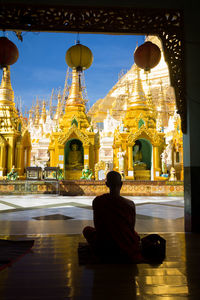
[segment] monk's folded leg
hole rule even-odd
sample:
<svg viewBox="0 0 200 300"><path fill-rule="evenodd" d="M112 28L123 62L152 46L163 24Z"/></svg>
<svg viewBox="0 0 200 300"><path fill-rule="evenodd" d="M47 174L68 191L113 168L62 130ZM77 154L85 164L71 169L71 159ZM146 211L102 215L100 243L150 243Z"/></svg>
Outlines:
<svg viewBox="0 0 200 300"><path fill-rule="evenodd" d="M85 238L90 245L94 245L96 242L96 232L95 228L90 226L86 226L83 230L83 234Z"/></svg>

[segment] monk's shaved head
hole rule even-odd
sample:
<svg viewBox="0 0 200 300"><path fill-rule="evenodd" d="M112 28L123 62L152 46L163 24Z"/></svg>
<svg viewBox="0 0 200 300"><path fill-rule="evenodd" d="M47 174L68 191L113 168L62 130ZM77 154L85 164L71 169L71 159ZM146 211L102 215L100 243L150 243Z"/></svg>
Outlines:
<svg viewBox="0 0 200 300"><path fill-rule="evenodd" d="M106 179L106 183L109 188L115 188L116 186L120 186L121 188L122 183L121 179L121 175L118 172L114 171L110 171L107 175Z"/></svg>

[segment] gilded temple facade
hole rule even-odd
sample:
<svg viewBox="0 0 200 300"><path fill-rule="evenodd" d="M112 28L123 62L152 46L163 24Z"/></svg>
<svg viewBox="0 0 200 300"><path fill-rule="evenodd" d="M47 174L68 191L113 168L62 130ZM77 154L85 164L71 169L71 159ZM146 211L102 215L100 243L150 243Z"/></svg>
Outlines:
<svg viewBox="0 0 200 300"><path fill-rule="evenodd" d="M161 58L160 62L147 76L143 70L138 71L135 63L127 73L123 75L105 97L94 103L88 113L94 123L102 124L106 121L108 111L111 118L121 123L118 127L110 126L107 133L104 124L100 136L104 137L109 136L110 141L113 137L113 144L108 144L106 139L101 138L100 157L104 157L105 162L109 160L109 153L113 151L113 158L112 163L115 170L123 170L124 177L132 179L162 180L169 179L171 167L175 169L177 180L183 180L183 146L180 116L176 112L176 101L174 91L170 84L170 80L168 67L165 61L160 40L154 36L149 36L147 39L158 45L161 50ZM142 153L147 164L139 167L141 170L134 170L133 163L133 148L135 142L144 149L148 149L149 154ZM145 140L148 141L145 146ZM137 105L133 103L135 100Z"/></svg>
<svg viewBox="0 0 200 300"><path fill-rule="evenodd" d="M170 178L171 168L175 169L177 180L183 180L183 146L180 117L176 112L176 103L173 89L170 85L168 67L164 60L163 52L161 51L161 61L148 75L148 81L145 73L134 64L130 70L120 78L117 83L104 98L97 101L86 114L85 102L79 74L73 69L72 80L68 98L65 93L56 95L56 105L54 109L54 114L46 109L48 103L36 104L34 112L30 111L28 127L31 134L32 149L31 154L31 165L43 167L48 166L55 167L59 166L63 173L65 179L80 179L84 168L88 166L93 173L93 179L98 172L104 174L109 170L113 169L120 172L124 178L136 180L166 180ZM151 36L147 38L155 43L162 49L160 41L157 37ZM103 178L96 175L95 179Z"/></svg>
<svg viewBox="0 0 200 300"><path fill-rule="evenodd" d="M63 170L65 179L80 179L84 167L88 166L94 175L94 167L99 159L99 137L98 133L94 131L93 126L89 122L88 118L85 111L85 104L82 95L79 78L79 73L75 70L72 71L72 83L68 98L66 102L65 111L59 122L59 127L57 132L52 132L49 148L50 158L50 166L55 167L59 166Z"/></svg>
<svg viewBox="0 0 200 300"><path fill-rule="evenodd" d="M155 108L162 107L165 112L165 124L167 127L167 121L170 115L173 115L176 105L176 101L173 87L170 84L170 79L168 67L165 61L161 43L157 36L148 36L145 40L149 40L158 45L161 50L161 59L159 63L156 67L152 69L148 75L148 80L145 72L141 69L140 76L145 94L147 94L149 89L149 81L151 86L152 102ZM105 97L96 101L90 109L88 114L94 122L101 123L106 117L108 109L111 116L115 119L121 121L125 116L128 106L128 100L130 96L133 92L133 83L136 77L134 69L135 64L134 63L130 70L121 75L117 82L111 89Z"/></svg>
<svg viewBox="0 0 200 300"><path fill-rule="evenodd" d="M99 159L101 161L103 161L109 164L109 169L112 169L113 167L113 147L114 137L113 132L120 126L120 122L116 120L110 115L109 110L107 111L107 115L103 122L103 130L100 131L100 140Z"/></svg>
<svg viewBox="0 0 200 300"><path fill-rule="evenodd" d="M164 133L156 131L156 114L153 108L152 99L150 90L146 97L142 85L142 81L140 77L140 69L135 65L134 70L136 74L136 78L133 83L133 92L128 101L128 108L123 122L124 126L121 130L116 130L114 136L114 142L113 146L114 150L114 158L113 156L114 169L123 174L125 178L139 180L157 180L161 174L161 158L160 156L165 147ZM124 152L124 158L122 155Z"/></svg>
<svg viewBox="0 0 200 300"><path fill-rule="evenodd" d="M17 171L19 178L23 178L27 166L30 166L31 144L30 135L25 125L24 126L22 118L19 115L16 109L14 101L14 93L11 85L10 74L10 68L8 67L3 69L3 74L0 89L0 178L4 178L14 167L16 172Z"/></svg>
<svg viewBox="0 0 200 300"><path fill-rule="evenodd" d="M31 151L31 166L36 166L44 168L45 167L49 165L50 156L49 155L49 150L50 136L52 132L57 130L59 117L54 119L51 116L49 110L46 109L46 105L44 100L42 104L41 114L40 111L40 107L38 99L35 108L34 114L33 116L33 111L31 108L29 112L28 129L30 133L31 137L32 150ZM58 104L59 106L59 102L58 100Z"/></svg>

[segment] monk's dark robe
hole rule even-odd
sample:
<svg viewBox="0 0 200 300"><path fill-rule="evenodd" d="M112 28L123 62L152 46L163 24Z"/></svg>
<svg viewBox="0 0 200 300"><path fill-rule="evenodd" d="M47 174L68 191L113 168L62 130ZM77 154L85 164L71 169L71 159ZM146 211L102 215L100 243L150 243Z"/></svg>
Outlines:
<svg viewBox="0 0 200 300"><path fill-rule="evenodd" d="M94 222L95 228L86 229L84 234L86 238L89 242L91 244L101 251L105 253L107 251L110 255L117 253L122 256L126 257L132 261L139 261L142 259L140 249L140 239L138 235L134 230L136 213L135 210L135 204L131 201L121 196L114 198L109 194L103 194L103 195L96 197L93 201L92 207L93 205Z"/></svg>

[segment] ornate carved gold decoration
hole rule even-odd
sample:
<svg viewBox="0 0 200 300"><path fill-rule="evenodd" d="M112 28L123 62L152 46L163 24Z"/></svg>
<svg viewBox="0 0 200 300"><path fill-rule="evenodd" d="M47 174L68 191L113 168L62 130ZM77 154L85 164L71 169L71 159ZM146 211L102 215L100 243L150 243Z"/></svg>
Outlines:
<svg viewBox="0 0 200 300"><path fill-rule="evenodd" d="M59 127L57 132L52 132L51 136L51 140L49 145L50 159L50 166L55 167L59 165L64 172L64 177L69 180L74 179L80 179L81 177L80 162L78 158L71 157L71 163L69 160L69 153L67 152L65 147L67 142L71 139L76 139L82 142L83 150L81 157L83 154L83 159L81 169L83 168L83 165L88 165L90 169L94 172L94 166L98 159L99 137L98 139L97 134L88 130L90 124L85 111L85 104L82 97L82 93L79 84L78 75L76 69L73 72L72 84L70 90L69 96L67 101L64 114L60 120ZM77 160L78 164L73 164L76 162L73 160ZM73 168L77 165L77 168Z"/></svg>
<svg viewBox="0 0 200 300"><path fill-rule="evenodd" d="M105 177L106 179L106 176L109 170L108 169L106 162L102 161L99 161L99 162L95 164L95 179L98 180L99 180L98 172L101 170L105 171L104 172Z"/></svg>
<svg viewBox="0 0 200 300"><path fill-rule="evenodd" d="M6 146L7 144L7 143L4 137L0 135L0 145L2 146Z"/></svg>
<svg viewBox="0 0 200 300"><path fill-rule="evenodd" d="M77 128L75 124L73 124L66 134L62 134L58 139L59 144L65 145L65 144L70 137L71 136L76 136L83 144L83 146L89 146L90 143L89 140L88 136L86 135Z"/></svg>
<svg viewBox="0 0 200 300"><path fill-rule="evenodd" d="M14 98L14 92L11 85L10 76L10 68L3 68L3 75L1 84L0 89L0 173L0 178L6 175L10 172L14 164L21 179L23 178L25 169L30 163L30 153L31 145L30 136L24 125L20 116L19 116L15 107Z"/></svg>
<svg viewBox="0 0 200 300"><path fill-rule="evenodd" d="M152 145L155 146L159 146L164 144L164 133L159 133L154 129L149 128L145 126L142 126L137 132L133 133L131 133L128 137L127 142L129 146L133 146L136 140L142 138L146 138L151 141Z"/></svg>
<svg viewBox="0 0 200 300"><path fill-rule="evenodd" d="M8 30L39 31L86 32L113 33L136 34L134 33L146 34L151 34L158 35L162 41L166 60L168 63L170 73L171 83L175 90L178 112L181 116L182 122L182 131L186 134L186 111L185 88L184 72L183 19L183 11L176 9L151 9L123 7L119 8L99 7L82 7L78 6L72 7L57 4L45 5L42 7L41 3L33 6L25 4L16 4L10 5L5 3L0 5L0 28Z"/></svg>

